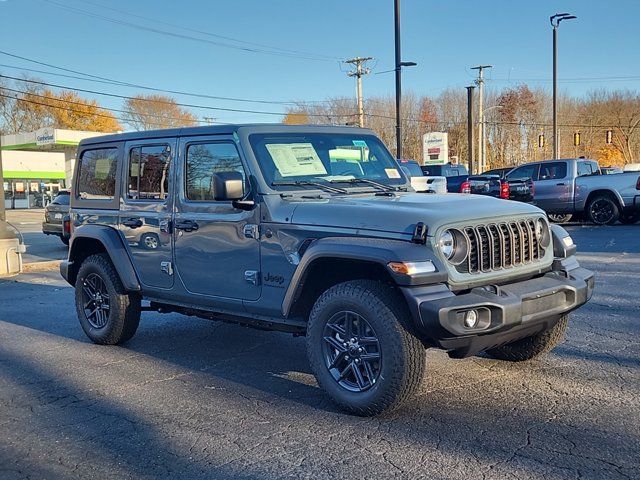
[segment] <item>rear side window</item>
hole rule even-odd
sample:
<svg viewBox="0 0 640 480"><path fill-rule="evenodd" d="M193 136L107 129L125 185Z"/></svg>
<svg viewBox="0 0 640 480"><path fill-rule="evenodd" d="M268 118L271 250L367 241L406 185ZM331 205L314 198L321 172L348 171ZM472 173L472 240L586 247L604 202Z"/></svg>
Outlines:
<svg viewBox="0 0 640 480"><path fill-rule="evenodd" d="M83 152L79 163L79 167L77 185L77 194L78 198L90 200L114 200L115 190L117 160L118 148L102 148L104 149L86 150Z"/></svg>
<svg viewBox="0 0 640 480"><path fill-rule="evenodd" d="M69 205L70 203L70 195L68 194L61 194L57 196L56 196L54 200L53 199L52 204L61 205Z"/></svg>
<svg viewBox="0 0 640 480"><path fill-rule="evenodd" d="M169 183L170 149L169 145L154 145L150 146L133 147L130 151L129 173L127 198L131 199L140 200L162 201L168 197Z"/></svg>
<svg viewBox="0 0 640 480"><path fill-rule="evenodd" d="M577 167L577 172L578 176L586 176L591 175L595 172L593 172L593 168L591 164L586 162L578 162Z"/></svg>
<svg viewBox="0 0 640 480"><path fill-rule="evenodd" d="M564 179L567 174L567 164L564 162L550 162L546 163L540 164L539 180L543 180Z"/></svg>
<svg viewBox="0 0 640 480"><path fill-rule="evenodd" d="M237 149L233 143L203 143L189 145L187 149L186 168L186 199L193 201L215 201L212 183L213 174L224 172L239 172L246 180L244 170Z"/></svg>
<svg viewBox="0 0 640 480"><path fill-rule="evenodd" d="M538 180L537 172L539 165L537 164L532 164L528 165L524 165L513 170L507 174L506 178L510 180L525 180L527 179Z"/></svg>

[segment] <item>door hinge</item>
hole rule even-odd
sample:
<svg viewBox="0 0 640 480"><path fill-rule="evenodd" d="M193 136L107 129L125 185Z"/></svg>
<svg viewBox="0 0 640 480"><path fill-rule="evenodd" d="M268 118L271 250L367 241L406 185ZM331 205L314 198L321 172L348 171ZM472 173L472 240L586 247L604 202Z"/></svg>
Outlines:
<svg viewBox="0 0 640 480"><path fill-rule="evenodd" d="M243 228L243 233L246 238L250 238L259 239L260 234L259 233L259 229L258 225L254 224L246 224Z"/></svg>
<svg viewBox="0 0 640 480"><path fill-rule="evenodd" d="M255 270L248 270L244 272L245 281L254 285L258 285L259 279L259 272Z"/></svg>
<svg viewBox="0 0 640 480"><path fill-rule="evenodd" d="M166 274L170 276L174 275L173 274L173 270L172 263L168 261L164 261L160 263L161 267L161 271Z"/></svg>

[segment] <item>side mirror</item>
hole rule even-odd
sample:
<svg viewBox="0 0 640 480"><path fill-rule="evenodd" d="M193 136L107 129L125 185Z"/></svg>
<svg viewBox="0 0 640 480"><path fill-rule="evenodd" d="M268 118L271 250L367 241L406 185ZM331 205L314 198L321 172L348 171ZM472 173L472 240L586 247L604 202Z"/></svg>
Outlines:
<svg viewBox="0 0 640 480"><path fill-rule="evenodd" d="M228 172L219 172L212 175L211 186L211 190L216 201L232 201L241 200L244 196L244 179L241 173L233 171Z"/></svg>

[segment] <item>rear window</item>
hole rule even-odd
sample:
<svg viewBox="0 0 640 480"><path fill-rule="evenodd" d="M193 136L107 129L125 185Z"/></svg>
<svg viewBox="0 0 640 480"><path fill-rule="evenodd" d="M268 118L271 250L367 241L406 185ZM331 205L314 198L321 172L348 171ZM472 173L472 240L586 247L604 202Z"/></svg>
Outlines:
<svg viewBox="0 0 640 480"><path fill-rule="evenodd" d="M118 148L101 148L103 149L85 150L82 154L78 167L77 194L78 198L90 200L110 200L114 199Z"/></svg>
<svg viewBox="0 0 640 480"><path fill-rule="evenodd" d="M70 196L67 192L66 194L60 194L56 196L52 202L52 204L61 205L69 205L70 203Z"/></svg>

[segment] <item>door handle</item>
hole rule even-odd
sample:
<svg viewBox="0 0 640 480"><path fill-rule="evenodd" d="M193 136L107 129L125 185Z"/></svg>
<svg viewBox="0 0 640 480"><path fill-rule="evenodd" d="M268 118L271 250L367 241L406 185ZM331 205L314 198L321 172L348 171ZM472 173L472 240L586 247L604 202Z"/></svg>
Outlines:
<svg viewBox="0 0 640 480"><path fill-rule="evenodd" d="M138 218L130 218L123 220L121 223L126 226L132 228L138 228L142 226L143 224L142 220Z"/></svg>
<svg viewBox="0 0 640 480"><path fill-rule="evenodd" d="M566 183L558 183L555 185L560 186L566 186Z"/></svg>
<svg viewBox="0 0 640 480"><path fill-rule="evenodd" d="M191 220L177 220L175 223L175 229L179 230L183 230L187 232L196 231L197 231L199 227L197 223L195 221Z"/></svg>

